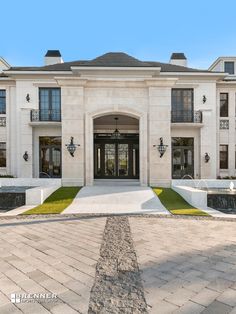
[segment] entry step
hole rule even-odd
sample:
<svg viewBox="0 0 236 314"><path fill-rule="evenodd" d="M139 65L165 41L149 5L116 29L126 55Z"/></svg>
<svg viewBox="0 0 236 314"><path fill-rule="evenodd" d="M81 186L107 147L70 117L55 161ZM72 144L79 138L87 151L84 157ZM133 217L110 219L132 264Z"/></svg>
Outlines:
<svg viewBox="0 0 236 314"><path fill-rule="evenodd" d="M136 179L95 179L94 181L94 185L97 186L111 186L109 185L116 186L140 186L140 181Z"/></svg>

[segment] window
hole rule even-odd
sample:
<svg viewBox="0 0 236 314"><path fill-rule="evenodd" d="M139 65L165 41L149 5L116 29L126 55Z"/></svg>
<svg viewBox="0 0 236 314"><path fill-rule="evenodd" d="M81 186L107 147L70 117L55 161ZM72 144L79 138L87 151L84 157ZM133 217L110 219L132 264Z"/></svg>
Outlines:
<svg viewBox="0 0 236 314"><path fill-rule="evenodd" d="M228 117L228 93L220 93L220 117Z"/></svg>
<svg viewBox="0 0 236 314"><path fill-rule="evenodd" d="M171 99L172 105L172 122L193 122L194 117L193 114L193 89L172 89L172 101Z"/></svg>
<svg viewBox="0 0 236 314"><path fill-rule="evenodd" d="M4 90L0 90L0 114L5 114L6 112L6 91Z"/></svg>
<svg viewBox="0 0 236 314"><path fill-rule="evenodd" d="M2 142L0 142L0 167L6 167L6 143Z"/></svg>
<svg viewBox="0 0 236 314"><path fill-rule="evenodd" d="M39 91L39 101L40 117L40 121L60 121L61 119L61 92L60 88L40 88Z"/></svg>
<svg viewBox="0 0 236 314"><path fill-rule="evenodd" d="M234 62L225 62L224 65L224 71L227 73L232 74L230 75L234 74Z"/></svg>
<svg viewBox="0 0 236 314"><path fill-rule="evenodd" d="M220 169L228 169L228 145L220 145Z"/></svg>

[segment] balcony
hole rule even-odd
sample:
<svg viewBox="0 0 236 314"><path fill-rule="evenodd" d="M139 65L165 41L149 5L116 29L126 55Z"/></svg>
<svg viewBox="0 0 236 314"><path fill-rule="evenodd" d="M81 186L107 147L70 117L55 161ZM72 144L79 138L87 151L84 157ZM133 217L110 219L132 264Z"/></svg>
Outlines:
<svg viewBox="0 0 236 314"><path fill-rule="evenodd" d="M36 110L37 109L32 109L31 112L31 122L61 122L61 111L59 110L49 109L51 110L46 109L42 109Z"/></svg>
<svg viewBox="0 0 236 314"><path fill-rule="evenodd" d="M175 111L171 111L171 122L174 123L202 123L202 113L200 110L196 111L186 110L173 110Z"/></svg>
<svg viewBox="0 0 236 314"><path fill-rule="evenodd" d="M0 127L6 127L6 117L0 117Z"/></svg>

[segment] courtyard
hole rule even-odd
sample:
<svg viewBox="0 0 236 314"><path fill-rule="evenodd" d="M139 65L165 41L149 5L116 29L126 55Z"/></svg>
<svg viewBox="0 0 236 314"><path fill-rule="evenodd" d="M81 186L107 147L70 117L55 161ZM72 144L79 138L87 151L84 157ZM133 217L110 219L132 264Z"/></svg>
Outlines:
<svg viewBox="0 0 236 314"><path fill-rule="evenodd" d="M73 215L40 216L23 216L8 218L2 217L0 221L0 313L112 313L221 313L236 313L236 239L235 222L229 218L194 217L134 215L107 216L103 215ZM12 293L23 295L25 293L52 293L56 296L54 302L40 300L33 302L11 302Z"/></svg>

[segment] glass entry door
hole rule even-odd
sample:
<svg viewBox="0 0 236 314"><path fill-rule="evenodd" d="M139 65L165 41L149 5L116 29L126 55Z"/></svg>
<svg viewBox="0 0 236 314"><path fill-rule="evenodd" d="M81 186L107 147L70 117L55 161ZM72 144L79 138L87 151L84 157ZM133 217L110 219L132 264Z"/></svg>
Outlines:
<svg viewBox="0 0 236 314"><path fill-rule="evenodd" d="M44 178L50 177L53 178L60 178L61 176L61 137L40 137L39 139L40 161L39 177Z"/></svg>
<svg viewBox="0 0 236 314"><path fill-rule="evenodd" d="M194 177L194 139L192 138L172 138L172 178L175 179L180 179L188 175L192 177Z"/></svg>
<svg viewBox="0 0 236 314"><path fill-rule="evenodd" d="M139 147L138 143L135 143L123 141L118 141L114 142L114 139L112 143L112 141L105 142L101 141L95 141L94 164L95 174L94 172L95 178L139 178Z"/></svg>

